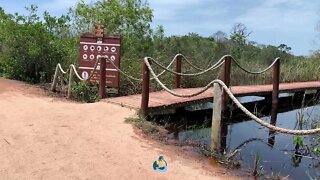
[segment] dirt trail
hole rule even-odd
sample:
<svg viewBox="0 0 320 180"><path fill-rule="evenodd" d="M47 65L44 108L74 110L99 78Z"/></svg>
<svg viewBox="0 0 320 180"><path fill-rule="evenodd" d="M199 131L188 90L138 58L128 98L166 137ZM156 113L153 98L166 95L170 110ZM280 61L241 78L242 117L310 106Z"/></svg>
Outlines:
<svg viewBox="0 0 320 180"><path fill-rule="evenodd" d="M19 82L0 78L0 179L109 179L202 179L235 179L235 177L228 175L226 170L218 166L212 166L207 159L194 154L186 153L183 147L162 146L159 142L145 138L135 133L133 126L124 122L125 117L135 116L135 112L125 108L103 102L91 104L84 104L71 102L61 98L48 97L41 89ZM153 162L157 159L159 154L163 154L168 164L168 171L162 174L155 172L152 168Z"/></svg>

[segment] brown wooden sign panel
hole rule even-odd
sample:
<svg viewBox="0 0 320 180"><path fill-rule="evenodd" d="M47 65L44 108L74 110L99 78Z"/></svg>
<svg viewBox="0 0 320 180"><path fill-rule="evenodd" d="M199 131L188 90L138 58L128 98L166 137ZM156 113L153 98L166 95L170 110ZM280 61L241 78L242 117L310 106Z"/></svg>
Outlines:
<svg viewBox="0 0 320 180"><path fill-rule="evenodd" d="M95 64L99 57L108 57L120 69L120 42L121 44L120 36L106 36L102 38L98 38L91 34L85 34L80 37L80 48L79 69L79 73L82 78L87 79L91 73L93 69ZM119 88L120 74L111 63L107 59L106 66L106 87ZM92 83L96 83L99 79L100 75L100 67L99 62L97 68L92 77L89 81Z"/></svg>

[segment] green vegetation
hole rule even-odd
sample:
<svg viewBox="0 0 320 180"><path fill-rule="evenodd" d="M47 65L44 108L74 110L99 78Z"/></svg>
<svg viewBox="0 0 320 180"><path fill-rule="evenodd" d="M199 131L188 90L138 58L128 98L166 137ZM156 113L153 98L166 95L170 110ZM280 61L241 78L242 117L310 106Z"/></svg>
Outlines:
<svg viewBox="0 0 320 180"><path fill-rule="evenodd" d="M150 122L145 120L144 118L140 117L134 117L132 118L126 118L125 122L127 123L131 123L133 124L140 129L147 135L149 135L153 134L157 132L156 126L154 125Z"/></svg>
<svg viewBox="0 0 320 180"><path fill-rule="evenodd" d="M74 39L70 38L68 27L69 18L66 16L62 16L59 18L51 17L46 11L43 16L44 21L40 21L40 17L36 16L37 9L36 5L26 9L28 9L29 13L27 16L16 13L13 15L4 13L3 9L0 8L0 53L1 51L0 60L0 74L6 77L35 83L39 83L40 80L49 82L53 74L55 65L59 62L66 64L70 63L73 55L75 54L70 47L75 45Z"/></svg>
<svg viewBox="0 0 320 180"><path fill-rule="evenodd" d="M309 57L297 57L290 53L291 48L284 44L278 46L264 45L250 41L250 33L244 24L238 23L233 26L229 35L219 30L208 37L203 37L195 33L190 33L183 36L165 36L163 26L152 29L150 23L152 22L153 14L146 1L126 0L110 0L106 1L93 1L87 4L81 0L75 6L69 9L69 13L56 18L45 11L41 17L38 16L37 7L32 5L27 8L30 14L24 15L6 13L0 6L0 75L8 78L26 81L33 83L51 82L55 67L59 61L65 69L72 63L77 65L78 59L79 36L83 33L92 31L93 23L99 22L105 25L107 34L122 34L122 57L121 68L129 74L136 77L141 77L141 65L143 56L151 56L166 66L176 54L181 53L187 56L192 63L199 67L205 68L213 64L225 54L230 54L234 57L246 68L253 71L264 69L277 57L282 58L281 71L281 82L319 80L320 78L319 70L320 66L319 53L315 52ZM249 75L233 65L232 70L232 85L245 84L271 83L271 71L261 75ZM203 86L213 79L219 77L219 69L198 77L182 77L182 87ZM121 94L131 94L140 92L140 82L133 82L122 76L121 81ZM77 83L73 90L73 95L81 99L96 99L79 92L81 90L88 91L85 85ZM174 84L174 75L168 73L160 78L170 87ZM183 63L183 72L192 72L192 68ZM153 81L150 86L154 91L161 88ZM158 73L162 69L156 69Z"/></svg>
<svg viewBox="0 0 320 180"><path fill-rule="evenodd" d="M79 82L75 82L72 87L72 97L77 100L84 102L90 103L95 102L99 100L98 90L98 86L92 85L88 85L87 83L80 81Z"/></svg>

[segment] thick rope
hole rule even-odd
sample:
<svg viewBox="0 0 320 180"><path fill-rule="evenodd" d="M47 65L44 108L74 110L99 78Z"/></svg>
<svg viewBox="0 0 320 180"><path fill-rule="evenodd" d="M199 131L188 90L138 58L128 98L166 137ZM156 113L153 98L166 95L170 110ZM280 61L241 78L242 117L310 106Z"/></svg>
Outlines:
<svg viewBox="0 0 320 180"><path fill-rule="evenodd" d="M123 71L115 65L113 61L109 60L111 59L107 57L104 58L107 58L109 61L117 71L118 71L123 75L128 78L136 81L142 81L142 78L138 78L134 77ZM173 63L176 59L177 56L181 54L177 54L171 61L167 67L166 68L166 69L170 68ZM159 77L168 70L164 70L158 74L157 77ZM153 78L149 79L151 80L155 79Z"/></svg>
<svg viewBox="0 0 320 180"><path fill-rule="evenodd" d="M269 65L266 69L259 71L255 72L247 70L240 65L240 64L236 59L232 58L235 63L239 68L247 73L252 74L261 74L267 71L272 68L272 67L276 62L280 60L279 56L278 58L277 58L272 62L273 63Z"/></svg>
<svg viewBox="0 0 320 180"><path fill-rule="evenodd" d="M156 75L151 66L149 62L148 57L145 57L144 60L145 63L154 79L164 90L175 96L180 97L184 97L184 98L196 96L200 94L201 94L207 90L211 87L211 83L209 83L209 84L199 91L195 93L189 94L180 94L175 92L171 90L162 83Z"/></svg>
<svg viewBox="0 0 320 180"><path fill-rule="evenodd" d="M180 55L184 57L182 54L176 54L172 60L166 68L156 76L159 77L168 70L165 69L169 69L174 62L179 55L180 57Z"/></svg>
<svg viewBox="0 0 320 180"><path fill-rule="evenodd" d="M147 59L153 61L156 65L160 67L166 71L170 72L170 73L182 76L196 76L201 75L207 72L218 68L223 65L224 61L224 58L230 55L226 55L224 56L216 63L207 69L197 73L192 73L188 74L182 73L178 73L167 68L162 65L156 61L152 58L151 57L147 57L143 60L145 61L145 59ZM150 66L150 63L149 64Z"/></svg>
<svg viewBox="0 0 320 180"><path fill-rule="evenodd" d="M66 71L63 70L60 63L58 63L57 66L59 69L61 73L62 71L62 74L66 74L68 70Z"/></svg>
<svg viewBox="0 0 320 180"><path fill-rule="evenodd" d="M70 67L71 70L72 68L74 72L77 77L80 81L84 81L85 82L89 80L90 80L90 79L93 75L95 71L97 71L98 62L101 61L102 58L99 58L95 63L95 64L92 71L91 72L88 78L87 79L83 79L78 73L76 69L75 65L71 64Z"/></svg>
<svg viewBox="0 0 320 180"><path fill-rule="evenodd" d="M247 115L261 125L275 131L286 134L298 135L302 135L319 134L320 132L320 128L309 130L291 130L283 128L278 127L265 122L253 114L244 107L236 98L232 93L230 89L225 85L223 81L217 79L210 82L208 85L198 92L191 94L187 94L177 93L171 90L164 85L156 76L148 61L148 58L145 58L144 60L148 68L155 79L164 90L171 94L175 96L182 97L192 97L200 94L209 89L212 84L217 83L222 87L229 96L232 101Z"/></svg>
<svg viewBox="0 0 320 180"><path fill-rule="evenodd" d="M204 71L203 69L199 68L194 65L182 54L176 54L169 64L165 67L162 65L158 63L162 69L165 69L156 76L159 77L164 74L164 73L168 71L174 74L182 75L182 73L178 73L173 71L169 69L172 65L178 56L182 56L187 63L188 64L192 67L200 71ZM116 70L118 71L126 77L133 80L138 81L142 81L142 78L138 78L134 77L123 71L115 65L113 61L111 61L108 57L108 59ZM218 68L219 67L225 62L221 61L218 61L214 66L213 64L214 69ZM151 80L155 79L153 77L149 79ZM218 67L214 67L217 65ZM188 74L189 76L192 74ZM154 59L151 60L155 61ZM217 63L221 62L220 63L220 64Z"/></svg>
<svg viewBox="0 0 320 180"><path fill-rule="evenodd" d="M81 81L87 81L81 77L78 73L74 65L72 63L70 66L70 69L73 69L73 71L78 79ZM93 74L93 73L92 72L92 74ZM89 79L89 78L88 77L88 79Z"/></svg>
<svg viewBox="0 0 320 180"><path fill-rule="evenodd" d="M176 55L175 58L178 56L182 56L183 57L185 62L187 62L187 64L188 64L195 69L201 71L205 70L203 69L198 67L192 64L186 57L187 56L183 56L185 55L179 53L179 54Z"/></svg>
<svg viewBox="0 0 320 180"><path fill-rule="evenodd" d="M286 134L298 135L302 135L319 134L320 132L320 128L318 128L310 130L291 130L283 128L278 127L265 122L253 114L244 107L236 98L232 93L229 88L225 85L223 81L219 80L216 80L212 81L212 82L220 84L225 91L229 96L232 101L247 115L261 125L275 131Z"/></svg>
<svg viewBox="0 0 320 180"><path fill-rule="evenodd" d="M112 60L110 60L110 58L105 57L107 60L108 58L108 60L112 65L115 69L128 78L136 81L142 81L142 79L140 78L136 78L130 75L129 75L116 66Z"/></svg>
<svg viewBox="0 0 320 180"><path fill-rule="evenodd" d="M224 64L224 58L228 56L230 56L237 66L244 71L251 74L259 74L263 73L267 71L274 65L277 60L280 60L280 58L276 58L271 65L270 65L265 69L261 71L255 72L254 72L247 70L241 66L239 62L231 56L230 55L226 55L222 57L219 61L207 69L203 69L199 68L191 63L184 55L179 53L180 54L176 54L167 67L164 66L159 63L149 56L148 59L152 60L156 65L160 67L164 70L157 75L155 76L159 77L167 71L173 74L179 75L182 76L196 76L201 75L211 70L217 69L218 68ZM184 73L178 73L174 71L169 69L172 65L178 56L182 56L187 63L188 64L192 67L200 71L202 72L186 74ZM109 62L111 62L111 63L115 69L128 78L137 81L142 81L142 78L137 78L130 75L129 75L116 66L113 61L111 61L108 57ZM78 79L82 81L87 81L82 78L81 77L76 70L75 66L73 64L69 66L73 69ZM67 73L67 71L64 71L59 63L57 65L63 74ZM98 62L97 60L93 71L95 71ZM87 80L88 80L92 77L93 73L94 72L92 72ZM155 77L153 77L149 79L151 80L155 79ZM202 91L203 92L206 90Z"/></svg>

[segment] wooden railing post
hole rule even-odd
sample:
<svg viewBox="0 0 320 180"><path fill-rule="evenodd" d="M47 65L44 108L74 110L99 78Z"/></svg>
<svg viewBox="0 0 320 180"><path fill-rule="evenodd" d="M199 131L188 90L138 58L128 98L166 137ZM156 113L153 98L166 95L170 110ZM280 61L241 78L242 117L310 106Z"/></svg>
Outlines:
<svg viewBox="0 0 320 180"><path fill-rule="evenodd" d="M74 74L72 66L70 65L69 80L68 85L68 89L67 98L70 99L71 98L71 94L73 81L73 76Z"/></svg>
<svg viewBox="0 0 320 180"><path fill-rule="evenodd" d="M148 68L143 58L142 71L143 76L142 87L142 95L141 104L141 108L140 112L143 117L144 115L144 117L148 115L148 111L149 93L149 89L150 73Z"/></svg>
<svg viewBox="0 0 320 180"><path fill-rule="evenodd" d="M179 54L176 58L176 71L177 73L181 73L181 72L182 56L180 55ZM181 76L177 74L175 76L175 88L180 88Z"/></svg>
<svg viewBox="0 0 320 180"><path fill-rule="evenodd" d="M59 68L58 65L56 67L54 76L53 81L51 88L51 89L54 93L56 90L57 81Z"/></svg>
<svg viewBox="0 0 320 180"><path fill-rule="evenodd" d="M214 87L213 112L212 117L211 136L211 151L217 152L219 150L221 125L221 114L222 116L221 110L222 104L221 95L221 89L219 84L218 83L214 83Z"/></svg>
<svg viewBox="0 0 320 180"><path fill-rule="evenodd" d="M100 59L100 75L99 90L99 97L102 99L106 97L106 58L100 58L99 60L98 58L98 62Z"/></svg>
<svg viewBox="0 0 320 180"><path fill-rule="evenodd" d="M320 99L320 92L319 88L316 92L315 96L317 101L318 100Z"/></svg>
<svg viewBox="0 0 320 180"><path fill-rule="evenodd" d="M230 81L231 67L231 63L232 57L230 56L226 56L224 60L225 61L224 63L224 67L223 72L221 76L221 79L226 85L228 88L230 85ZM229 99L227 94L226 94L224 90L222 90L222 114L223 118L225 114L227 108L228 100Z"/></svg>
<svg viewBox="0 0 320 180"><path fill-rule="evenodd" d="M273 64L272 79L273 84L272 99L272 104L276 104L278 103L279 87L280 70L280 59L277 59L274 65Z"/></svg>
<svg viewBox="0 0 320 180"><path fill-rule="evenodd" d="M278 104L272 104L271 115L271 117L270 124L274 126L276 125L277 120ZM268 143L269 143L271 147L273 147L275 143L275 135L276 131L270 130L269 133Z"/></svg>

